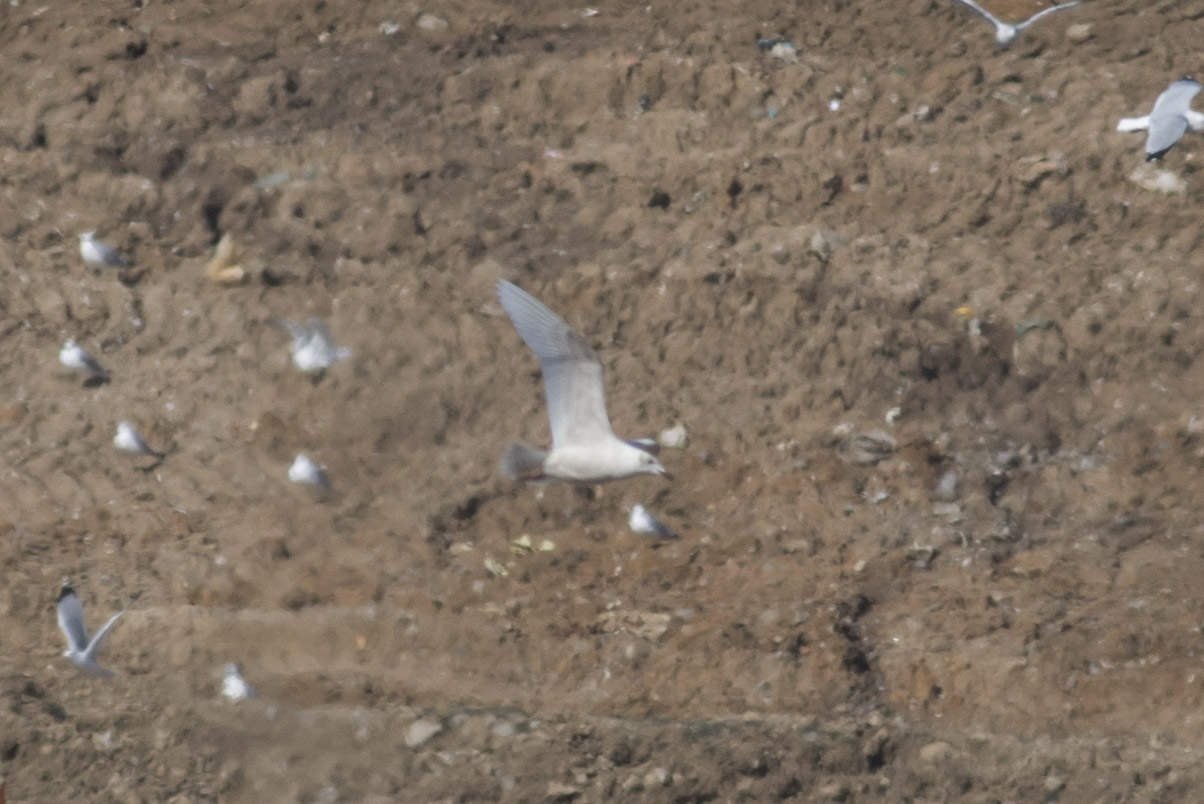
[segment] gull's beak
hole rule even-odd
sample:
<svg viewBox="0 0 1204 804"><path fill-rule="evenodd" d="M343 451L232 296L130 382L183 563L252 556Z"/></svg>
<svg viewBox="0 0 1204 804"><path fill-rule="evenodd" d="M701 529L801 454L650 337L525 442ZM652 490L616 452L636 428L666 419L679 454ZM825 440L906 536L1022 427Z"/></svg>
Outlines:
<svg viewBox="0 0 1204 804"><path fill-rule="evenodd" d="M659 475L670 481L674 481L674 476L669 472L662 466L660 469Z"/></svg>

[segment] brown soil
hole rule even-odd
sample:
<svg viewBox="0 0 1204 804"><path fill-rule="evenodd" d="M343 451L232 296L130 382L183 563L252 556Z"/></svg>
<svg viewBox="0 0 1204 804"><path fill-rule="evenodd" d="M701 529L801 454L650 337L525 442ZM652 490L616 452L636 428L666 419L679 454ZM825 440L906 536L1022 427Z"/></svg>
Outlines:
<svg viewBox="0 0 1204 804"><path fill-rule="evenodd" d="M1196 63L1204 16L1177 2L1151 7L1100 0L1042 21L1006 52L969 10L941 0L799 3L683 1L583 5L462 0L435 7L390 3L21 3L0 9L2 355L0 391L0 774L10 802L646 801L1187 801L1204 790L1199 582L1204 575L1204 286L1200 279L1200 139L1190 133L1165 162L1188 181L1186 197L1159 196L1130 182L1144 138L1112 129ZM538 367L492 296L503 275L534 293L581 331L604 360L615 429L636 437L684 423L690 444L662 455L676 482L640 478L595 489L515 487L495 469L505 441L548 437ZM102 657L120 676L92 681L64 660L53 604L64 575L75 580L93 627L141 591ZM277 318L322 315L356 355L315 383L292 369ZM65 338L75 337L113 371L111 383L85 388L55 361ZM75 238L87 228L121 248L136 264L122 275L83 266ZM221 233L231 234L251 281L231 287L208 280L205 266ZM300 450L327 464L338 495L320 500L284 478ZM684 535L660 546L626 529L626 508L641 501ZM157 467L111 447L120 418L171 454ZM235 705L218 698L221 666L238 661L261 697ZM757 37L792 39L796 63L757 50ZM1021 17L1037 4L995 5Z"/></svg>

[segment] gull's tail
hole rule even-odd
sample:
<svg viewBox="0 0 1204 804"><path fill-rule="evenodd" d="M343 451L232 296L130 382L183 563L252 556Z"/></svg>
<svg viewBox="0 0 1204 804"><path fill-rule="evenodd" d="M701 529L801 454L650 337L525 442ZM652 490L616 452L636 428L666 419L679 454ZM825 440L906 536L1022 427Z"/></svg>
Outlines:
<svg viewBox="0 0 1204 804"><path fill-rule="evenodd" d="M512 443L508 445L500 459L500 469L505 476L512 480L538 480L544 476L544 463L547 457L547 453L524 445Z"/></svg>
<svg viewBox="0 0 1204 804"><path fill-rule="evenodd" d="M1149 116L1134 118L1123 118L1119 120L1116 130L1120 132L1128 132L1145 130L1149 128Z"/></svg>

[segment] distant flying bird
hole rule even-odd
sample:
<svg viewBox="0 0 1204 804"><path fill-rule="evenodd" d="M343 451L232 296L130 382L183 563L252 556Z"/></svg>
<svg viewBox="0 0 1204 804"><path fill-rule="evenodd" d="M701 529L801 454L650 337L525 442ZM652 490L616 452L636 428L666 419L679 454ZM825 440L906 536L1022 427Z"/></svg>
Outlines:
<svg viewBox="0 0 1204 804"><path fill-rule="evenodd" d="M654 535L661 539L678 539L678 534L646 510L642 504L635 504L631 509L629 521L629 526L634 533Z"/></svg>
<svg viewBox="0 0 1204 804"><path fill-rule="evenodd" d="M89 639L84 623L84 615L82 605L69 581L65 581L61 589L57 605L57 617L59 626L68 641L68 649L62 654L82 670L91 675L100 678L108 678L115 675L114 671L100 666L97 662L99 654L105 639L114 624L137 599L138 594L119 612L111 617L100 630Z"/></svg>
<svg viewBox="0 0 1204 804"><path fill-rule="evenodd" d="M1159 95L1150 114L1143 117L1121 119L1116 127L1118 131L1126 132L1148 130L1145 152L1147 161L1160 160L1178 141L1189 128L1193 131L1204 129L1204 114L1190 109L1190 103L1201 90L1201 83L1192 78L1184 77L1174 82Z"/></svg>
<svg viewBox="0 0 1204 804"><path fill-rule="evenodd" d="M115 248L101 241L94 239L95 231L87 231L79 235L80 254L85 263L89 265L99 267L103 266L125 268L130 267L130 262L120 255Z"/></svg>
<svg viewBox="0 0 1204 804"><path fill-rule="evenodd" d="M1040 11L1021 22L1013 24L1003 22L982 6L972 0L957 0L978 13L994 25L996 43L1003 48L1007 48L1015 41L1023 30L1040 19L1054 12L1074 7L1079 4L1079 0L1051 6Z"/></svg>
<svg viewBox="0 0 1204 804"><path fill-rule="evenodd" d="M331 484L324 469L303 453L299 453L288 470L288 479L295 483L311 485L329 489Z"/></svg>
<svg viewBox="0 0 1204 804"><path fill-rule="evenodd" d="M147 445L130 422L124 420L118 424L116 434L113 439L115 447L124 451L149 455L161 460L165 457L165 454L154 450Z"/></svg>
<svg viewBox="0 0 1204 804"><path fill-rule="evenodd" d="M538 358L543 375L552 439L551 451L545 452L517 444L509 444L501 459L501 469L509 478L525 480L559 479L582 483L597 483L643 474L657 474L671 478L645 441L626 441L615 437L606 411L602 364L592 347L562 319L535 298L508 281L500 280L497 284L498 297L519 335Z"/></svg>
<svg viewBox="0 0 1204 804"><path fill-rule="evenodd" d="M242 677L237 664L232 662L225 665L221 693L224 698L231 701L239 701L256 695L253 690Z"/></svg>
<svg viewBox="0 0 1204 804"><path fill-rule="evenodd" d="M305 325L287 320L283 320L279 323L289 332L293 339L290 348L293 363L300 371L311 374L323 372L335 363L349 358L353 352L350 348L338 347L325 321L317 317L311 317Z"/></svg>
<svg viewBox="0 0 1204 804"><path fill-rule="evenodd" d="M87 375L86 380L106 380L109 376L108 371L101 366L98 361L72 339L68 339L59 352L59 360L62 366Z"/></svg>

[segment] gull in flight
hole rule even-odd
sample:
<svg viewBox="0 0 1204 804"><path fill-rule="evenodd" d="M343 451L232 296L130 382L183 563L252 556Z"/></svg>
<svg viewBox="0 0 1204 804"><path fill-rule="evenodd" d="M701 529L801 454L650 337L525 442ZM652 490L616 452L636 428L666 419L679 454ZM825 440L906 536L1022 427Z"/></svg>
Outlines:
<svg viewBox="0 0 1204 804"><path fill-rule="evenodd" d="M1193 131L1204 129L1204 114L1190 109L1190 103L1201 90L1201 83L1189 77L1184 77L1174 82L1159 95L1150 114L1143 117L1121 119L1116 127L1118 131L1126 132L1148 130L1145 152L1147 161L1160 160L1189 128Z"/></svg>
<svg viewBox="0 0 1204 804"><path fill-rule="evenodd" d="M1009 47L1017 38L1024 29L1043 17L1054 12L1071 8L1079 4L1079 0L1053 5L1038 12L1022 22L1012 24L1001 21L990 12L973 0L957 0L978 13L993 24L995 28L995 38L998 45L1003 48Z"/></svg>
<svg viewBox="0 0 1204 804"><path fill-rule="evenodd" d="M94 239L95 231L88 231L80 234L79 241L81 257L87 265L100 267L104 266L124 268L130 267L130 262L120 255L115 248L101 241Z"/></svg>
<svg viewBox="0 0 1204 804"><path fill-rule="evenodd" d="M326 489L330 488L330 481L324 469L303 453L299 453L288 470L288 478L291 482L316 486Z"/></svg>
<svg viewBox="0 0 1204 804"><path fill-rule="evenodd" d="M646 510L642 504L635 504L630 511L629 526L634 533L655 535L661 539L678 539L678 534Z"/></svg>
<svg viewBox="0 0 1204 804"><path fill-rule="evenodd" d="M254 692L241 675L237 664L230 662L225 665L221 693L224 698L231 701L239 701L255 696Z"/></svg>
<svg viewBox="0 0 1204 804"><path fill-rule="evenodd" d="M122 421L118 424L116 434L113 440L116 448L125 451L149 455L161 460L165 457L165 453L155 451L148 446L130 422Z"/></svg>
<svg viewBox="0 0 1204 804"><path fill-rule="evenodd" d="M497 287L498 298L520 336L538 358L543 375L552 439L551 449L547 452L511 443L501 457L500 468L507 477L526 481L558 479L581 483L599 483L641 474L658 474L672 479L657 458L647 441L627 441L617 438L611 428L605 405L602 364L590 345L562 319L531 295L506 280L499 280Z"/></svg>
<svg viewBox="0 0 1204 804"><path fill-rule="evenodd" d="M305 373L319 375L335 363L350 358L352 349L337 347L334 339L325 321L313 316L305 325L286 320L280 322L293 338L290 348L293 362L299 370Z"/></svg>
<svg viewBox="0 0 1204 804"><path fill-rule="evenodd" d="M100 666L97 662L98 656L107 635L115 623L140 596L136 594L127 606L109 619L101 629L89 639L84 623L84 617L82 605L69 581L64 581L57 603L57 616L59 627L67 638L68 649L62 654L87 674L100 678L109 678L115 675L114 671Z"/></svg>
<svg viewBox="0 0 1204 804"><path fill-rule="evenodd" d="M98 361L72 339L68 339L59 352L59 360L62 365L70 369L87 374L84 382L102 382L108 379L109 373L100 365Z"/></svg>

